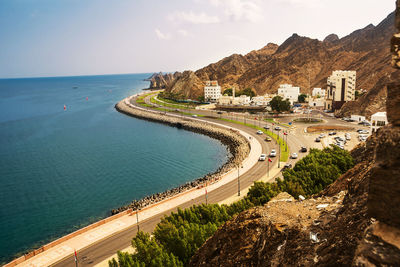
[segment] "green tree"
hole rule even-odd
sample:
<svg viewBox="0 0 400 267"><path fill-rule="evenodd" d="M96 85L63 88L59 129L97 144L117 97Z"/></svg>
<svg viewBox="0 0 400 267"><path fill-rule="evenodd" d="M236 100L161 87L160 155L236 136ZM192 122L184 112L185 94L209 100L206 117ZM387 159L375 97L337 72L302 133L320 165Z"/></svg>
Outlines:
<svg viewBox="0 0 400 267"><path fill-rule="evenodd" d="M225 95L232 96L233 94L232 88L227 88L229 89L224 90L223 95Z"/></svg>
<svg viewBox="0 0 400 267"><path fill-rule="evenodd" d="M300 94L298 97L298 102L301 103L305 103L305 101L307 97L307 95L305 94Z"/></svg>
<svg viewBox="0 0 400 267"><path fill-rule="evenodd" d="M252 97L254 97L256 94L253 90L252 88L246 88L238 92L237 96L244 95Z"/></svg>
<svg viewBox="0 0 400 267"><path fill-rule="evenodd" d="M290 104L289 100L282 100L284 99L280 96L276 96L270 101L270 105L272 109L273 110L279 113L290 110Z"/></svg>

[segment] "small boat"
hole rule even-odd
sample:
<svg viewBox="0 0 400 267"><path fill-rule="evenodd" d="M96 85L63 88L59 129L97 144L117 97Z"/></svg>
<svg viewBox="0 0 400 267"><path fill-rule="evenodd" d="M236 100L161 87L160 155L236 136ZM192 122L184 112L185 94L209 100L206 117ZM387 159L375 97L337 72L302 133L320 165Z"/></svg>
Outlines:
<svg viewBox="0 0 400 267"><path fill-rule="evenodd" d="M78 86L74 86L71 88L76 89L78 88Z"/></svg>

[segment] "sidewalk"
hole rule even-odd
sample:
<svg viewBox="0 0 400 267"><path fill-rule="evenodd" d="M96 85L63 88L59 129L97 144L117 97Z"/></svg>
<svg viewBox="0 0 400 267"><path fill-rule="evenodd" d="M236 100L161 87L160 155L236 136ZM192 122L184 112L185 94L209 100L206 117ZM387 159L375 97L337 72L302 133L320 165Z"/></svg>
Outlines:
<svg viewBox="0 0 400 267"><path fill-rule="evenodd" d="M80 250L117 233L136 225L136 212L126 211L127 214L120 215L114 219L110 218L107 222L94 228L90 226L86 227L87 231L82 232L82 229L74 233L70 234L71 238L61 242L55 241L37 250L37 254L23 260L24 256L4 266L48 266L60 261L69 256L73 255L75 249L78 253ZM171 197L153 205L146 207L139 212L139 222L162 212L170 209L205 194L205 188L194 188L181 194ZM249 155L242 163L243 167L241 172L244 174L258 162L258 158L262 151L262 146L255 138L251 138L250 143L251 147ZM222 175L219 181L206 187L209 193L219 187L224 185L237 178L236 168ZM243 131L236 129L238 132L249 140L250 135ZM211 123L216 125L228 128L234 128L217 123ZM129 103L129 98L124 100L124 103ZM51 246L52 243L60 243L56 245Z"/></svg>

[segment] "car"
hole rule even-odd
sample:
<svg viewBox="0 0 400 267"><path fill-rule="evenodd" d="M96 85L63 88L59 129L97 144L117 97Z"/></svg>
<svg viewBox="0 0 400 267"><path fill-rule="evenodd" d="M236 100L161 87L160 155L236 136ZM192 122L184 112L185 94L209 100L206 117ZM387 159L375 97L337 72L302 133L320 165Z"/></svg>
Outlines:
<svg viewBox="0 0 400 267"><path fill-rule="evenodd" d="M271 157L276 157L277 154L275 149L272 149L269 155Z"/></svg>
<svg viewBox="0 0 400 267"><path fill-rule="evenodd" d="M280 131L282 129L278 126L276 126L275 129L276 131Z"/></svg>
<svg viewBox="0 0 400 267"><path fill-rule="evenodd" d="M358 123L360 124L358 125L371 126L371 124L367 121L362 121Z"/></svg>
<svg viewBox="0 0 400 267"><path fill-rule="evenodd" d="M263 128L267 130L271 129L270 128L269 126L264 126Z"/></svg>
<svg viewBox="0 0 400 267"><path fill-rule="evenodd" d="M259 129L256 133L259 135L262 135L264 133L260 130Z"/></svg>
<svg viewBox="0 0 400 267"><path fill-rule="evenodd" d="M259 161L265 161L266 159L266 154L261 154L259 158Z"/></svg>
<svg viewBox="0 0 400 267"><path fill-rule="evenodd" d="M195 114L193 114L192 117L199 117Z"/></svg>
<svg viewBox="0 0 400 267"><path fill-rule="evenodd" d="M331 136L336 135L336 132L330 132L329 135Z"/></svg>
<svg viewBox="0 0 400 267"><path fill-rule="evenodd" d="M218 110L217 114L223 114L223 112L219 111Z"/></svg>
<svg viewBox="0 0 400 267"><path fill-rule="evenodd" d="M325 137L325 134L321 133L319 136L320 140L321 139Z"/></svg>
<svg viewBox="0 0 400 267"><path fill-rule="evenodd" d="M363 130L359 131L359 134L366 134L370 133L366 130Z"/></svg>
<svg viewBox="0 0 400 267"><path fill-rule="evenodd" d="M271 142L272 140L270 137L266 137L265 140L267 142Z"/></svg>
<svg viewBox="0 0 400 267"><path fill-rule="evenodd" d="M303 146L302 146L300 150L302 153L303 153L307 152L307 148Z"/></svg>
<svg viewBox="0 0 400 267"><path fill-rule="evenodd" d="M286 163L282 169L280 170L283 171L284 171L284 170L292 168L292 164L290 163Z"/></svg>
<svg viewBox="0 0 400 267"><path fill-rule="evenodd" d="M175 109L176 112L180 112L180 110L179 109Z"/></svg>
<svg viewBox="0 0 400 267"><path fill-rule="evenodd" d="M318 136L315 140L315 142L320 142L321 141L319 137Z"/></svg>
<svg viewBox="0 0 400 267"><path fill-rule="evenodd" d="M298 157L297 153L292 153L291 156L292 159L297 159Z"/></svg>
<svg viewBox="0 0 400 267"><path fill-rule="evenodd" d="M351 140L351 135L347 133L345 136L346 140Z"/></svg>

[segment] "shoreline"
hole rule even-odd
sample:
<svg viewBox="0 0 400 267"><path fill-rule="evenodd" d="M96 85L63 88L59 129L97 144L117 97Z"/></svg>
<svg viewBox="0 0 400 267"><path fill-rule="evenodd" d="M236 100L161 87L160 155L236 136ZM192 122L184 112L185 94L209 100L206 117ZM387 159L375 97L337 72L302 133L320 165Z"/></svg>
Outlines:
<svg viewBox="0 0 400 267"><path fill-rule="evenodd" d="M230 130L218 127L214 127L206 122L189 118L184 118L170 114L165 114L161 112L146 109L133 105L130 101L141 94L137 94L122 100L115 105L115 109L119 112L136 118L164 124L170 126L208 136L219 141L226 147L230 154L227 161L215 171L207 174L194 180L168 190L150 195L138 200L134 200L129 204L123 206L116 209L111 210L112 216L128 209L138 210L157 203L165 199L195 188L200 188L218 181L223 174L229 172L244 160L250 154L250 145L247 139L234 130Z"/></svg>

